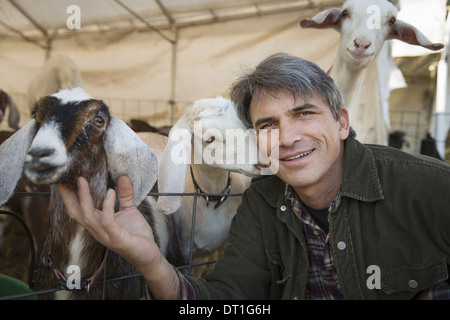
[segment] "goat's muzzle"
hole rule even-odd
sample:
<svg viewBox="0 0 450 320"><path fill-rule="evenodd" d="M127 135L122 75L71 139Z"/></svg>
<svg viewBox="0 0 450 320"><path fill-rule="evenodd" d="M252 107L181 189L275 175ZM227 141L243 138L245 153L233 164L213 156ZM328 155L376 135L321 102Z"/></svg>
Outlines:
<svg viewBox="0 0 450 320"><path fill-rule="evenodd" d="M50 148L31 148L27 154L24 165L24 172L31 181L36 184L46 184L55 183L64 172L66 171L67 165L66 157L59 155L56 149Z"/></svg>

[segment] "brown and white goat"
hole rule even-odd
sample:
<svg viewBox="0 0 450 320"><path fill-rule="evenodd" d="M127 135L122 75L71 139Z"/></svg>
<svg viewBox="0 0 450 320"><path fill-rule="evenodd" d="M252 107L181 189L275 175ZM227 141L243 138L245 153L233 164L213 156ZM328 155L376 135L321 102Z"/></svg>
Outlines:
<svg viewBox="0 0 450 320"><path fill-rule="evenodd" d="M132 180L135 203L153 228L155 239L163 253L170 259L172 252L170 248L171 243L177 243L171 240L171 218L155 210L155 200L147 196L157 178L157 160L155 155L123 121L110 116L108 108L102 101L93 99L82 88L64 90L52 95L40 99L35 108L34 119L26 125L0 146L0 175L2 179L0 186L0 205L4 203L12 194L23 169L26 176L35 184L51 184L50 213L50 227L44 246L42 258L47 265L41 264L36 277L36 290L48 289L67 285L68 274L76 269L67 269L71 266L79 267L80 274L80 285L90 290L59 291L54 294L45 295L44 298L68 299L102 299L102 285L93 285L92 281L105 273L107 279L138 273L134 267L116 254L109 252L100 244L82 227L69 217L56 184L64 184L76 191L76 177L83 176L89 183L95 206L100 209L110 180L114 182L122 175L127 175ZM107 281L105 291L105 299L135 299L140 297L144 291L144 282L140 277L121 281Z"/></svg>

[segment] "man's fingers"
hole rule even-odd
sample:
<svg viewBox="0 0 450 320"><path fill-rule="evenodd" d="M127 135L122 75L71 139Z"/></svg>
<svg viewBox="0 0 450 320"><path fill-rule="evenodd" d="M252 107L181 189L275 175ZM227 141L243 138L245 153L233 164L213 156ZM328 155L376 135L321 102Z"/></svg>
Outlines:
<svg viewBox="0 0 450 320"><path fill-rule="evenodd" d="M77 221L79 221L81 217L81 209L79 204L79 200L77 196L74 191L69 188L65 185L59 184L58 187L60 193L70 216Z"/></svg>
<svg viewBox="0 0 450 320"><path fill-rule="evenodd" d="M133 192L132 183L129 177L125 176L120 176L117 182L117 193L119 204L119 209L121 210L135 207L134 203Z"/></svg>
<svg viewBox="0 0 450 320"><path fill-rule="evenodd" d="M114 210L115 202L115 193L113 189L109 189L104 200L103 204L103 208L101 218L101 223L104 228L105 231L109 238L114 235L117 230L117 225L115 219L115 214Z"/></svg>
<svg viewBox="0 0 450 320"><path fill-rule="evenodd" d="M89 185L86 179L79 177L77 181L78 189L78 196L80 204L81 210L84 212L94 212L95 210L92 197L90 191Z"/></svg>

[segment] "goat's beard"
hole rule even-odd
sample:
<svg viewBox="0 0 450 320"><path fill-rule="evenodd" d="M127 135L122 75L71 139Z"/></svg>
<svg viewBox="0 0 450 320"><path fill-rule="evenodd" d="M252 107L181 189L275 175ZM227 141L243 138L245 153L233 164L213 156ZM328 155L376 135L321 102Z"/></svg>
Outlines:
<svg viewBox="0 0 450 320"><path fill-rule="evenodd" d="M350 49L348 49L345 55L347 63L355 67L360 69L364 69L368 67L373 60L374 55L372 54L365 54L359 55L355 53Z"/></svg>
<svg viewBox="0 0 450 320"><path fill-rule="evenodd" d="M24 168L24 172L27 178L32 182L37 185L43 185L50 184L58 182L62 175L63 176L67 169L67 164L60 166L38 166L31 164L25 164Z"/></svg>

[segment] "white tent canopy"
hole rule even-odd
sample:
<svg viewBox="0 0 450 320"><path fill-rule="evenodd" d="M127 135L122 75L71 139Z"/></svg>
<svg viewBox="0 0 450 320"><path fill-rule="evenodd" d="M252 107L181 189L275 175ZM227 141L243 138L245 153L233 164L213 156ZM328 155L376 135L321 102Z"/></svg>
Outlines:
<svg viewBox="0 0 450 320"><path fill-rule="evenodd" d="M138 117L157 125L172 124L184 107L198 99L220 95L227 96L230 84L247 68L254 66L271 53L282 51L313 61L326 70L332 65L337 51L339 34L332 30L301 29L298 22L301 18L310 17L322 10L331 7L340 7L344 1L320 0L285 1L265 0L20 0L0 0L0 88L12 94L21 110L21 126L29 120L28 108L25 97L28 83L43 65L48 57L62 55L70 57L80 69L85 89L94 97L104 99L112 110L113 115L126 119ZM443 30L442 21L428 20L421 29L433 42L443 42L443 34L437 34L434 30ZM445 8L445 0L428 0L422 1L423 13L429 8ZM414 25L418 19L401 17L406 21ZM408 6L408 1L401 1L403 8Z"/></svg>
<svg viewBox="0 0 450 320"><path fill-rule="evenodd" d="M168 102L174 103L181 108L197 99L219 95L226 95L230 84L240 72L243 66L252 66L272 52L285 51L307 58L318 57L324 67L332 64L333 54L330 49L337 48L338 34L329 30L318 39L315 34L301 29L297 23L302 16L310 16L322 8L341 5L343 1L307 1L185 0L98 0L94 1L80 0L0 0L0 58L0 87L7 91L25 93L28 82L42 66L48 56L64 55L70 57L81 70L85 88L93 96L113 101L116 108L120 103L120 115L126 118L132 115L130 100L151 100L159 106L166 107ZM69 29L68 25L73 22L73 5L79 6L80 29ZM321 55L316 53L323 47L327 48ZM318 40L316 45L311 46L311 40Z"/></svg>
<svg viewBox="0 0 450 320"><path fill-rule="evenodd" d="M1 0L0 5L0 18L1 22L0 36L8 36L19 35L29 39L41 39L56 38L73 34L68 27L68 13L75 13L74 5L78 7L82 15L82 33L91 32L103 32L109 30L136 30L151 29L158 33L160 30L178 28L200 24L220 22L270 14L336 6L340 6L344 1L328 0L286 0L282 1L266 0L155 0L98 0L94 1L86 0L38 0ZM162 33L163 38L167 37L168 42L176 40Z"/></svg>

